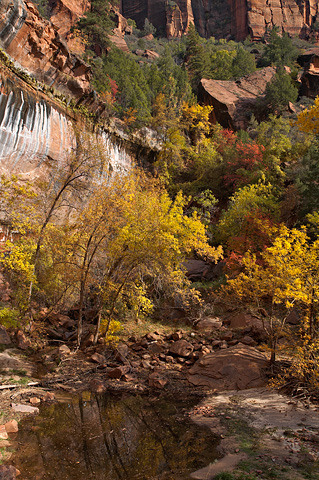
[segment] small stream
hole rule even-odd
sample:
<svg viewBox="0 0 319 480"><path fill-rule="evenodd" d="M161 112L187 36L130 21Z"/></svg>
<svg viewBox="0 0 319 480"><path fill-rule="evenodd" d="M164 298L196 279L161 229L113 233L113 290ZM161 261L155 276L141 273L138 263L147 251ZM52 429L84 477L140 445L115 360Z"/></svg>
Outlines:
<svg viewBox="0 0 319 480"><path fill-rule="evenodd" d="M168 397L153 398L130 395L118 396L108 394L98 395L85 392L78 396L70 397L59 403L41 407L39 416L26 418L21 422L18 437L19 447L11 461L21 472L21 479L26 480L147 480L153 479L170 480L185 480L191 478L189 474L207 465L218 457L216 450L218 442L209 430L198 426L189 420L184 414L195 402Z"/></svg>

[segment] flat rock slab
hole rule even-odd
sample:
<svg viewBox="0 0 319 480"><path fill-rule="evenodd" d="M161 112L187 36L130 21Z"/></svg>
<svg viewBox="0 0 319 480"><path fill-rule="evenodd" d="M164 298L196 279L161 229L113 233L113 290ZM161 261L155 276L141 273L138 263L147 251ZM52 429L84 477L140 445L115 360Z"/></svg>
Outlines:
<svg viewBox="0 0 319 480"><path fill-rule="evenodd" d="M221 472L232 471L236 467L238 463L247 458L247 455L243 453L236 454L227 454L221 459L191 474L191 477L198 480L202 480L213 479L217 474Z"/></svg>
<svg viewBox="0 0 319 480"><path fill-rule="evenodd" d="M267 357L253 347L247 346L240 343L232 347L222 350L204 356L189 370L188 377L189 382L195 385L204 386L220 390L241 390L259 387L266 385L267 379L263 371L268 365Z"/></svg>
<svg viewBox="0 0 319 480"><path fill-rule="evenodd" d="M39 409L36 407L20 404L16 404L12 403L12 407L15 412L25 413L32 414L37 414L39 413Z"/></svg>
<svg viewBox="0 0 319 480"><path fill-rule="evenodd" d="M32 375L34 369L33 365L23 358L21 356L16 350L12 349L8 349L1 353L0 354L0 366L2 371L7 371L9 372L13 370L22 371L27 375Z"/></svg>
<svg viewBox="0 0 319 480"><path fill-rule="evenodd" d="M212 397L207 401L207 405L212 408L219 406L224 407L234 405L234 401L243 411L247 411L247 420L249 415L249 424L255 428L275 430L275 436L283 435L285 431L292 431L309 429L318 432L319 428L319 411L317 405L310 404L306 404L293 398L278 393L267 388L257 388L239 392L237 391L222 392L216 396Z"/></svg>
<svg viewBox="0 0 319 480"><path fill-rule="evenodd" d="M217 330L222 328L222 321L221 319L216 317L217 318L205 318L199 321L196 325L196 329L200 331L210 331Z"/></svg>
<svg viewBox="0 0 319 480"><path fill-rule="evenodd" d="M183 339L176 341L170 345L169 349L169 353L180 357L189 357L190 355L193 351L193 345Z"/></svg>

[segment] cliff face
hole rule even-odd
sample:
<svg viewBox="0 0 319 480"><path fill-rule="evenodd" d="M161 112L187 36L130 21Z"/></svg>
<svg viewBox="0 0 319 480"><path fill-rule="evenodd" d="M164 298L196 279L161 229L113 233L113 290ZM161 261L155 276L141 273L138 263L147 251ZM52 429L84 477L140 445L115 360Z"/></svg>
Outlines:
<svg viewBox="0 0 319 480"><path fill-rule="evenodd" d="M57 28L60 35L65 39L69 33L71 27L76 24L77 20L90 8L90 4L89 0L49 0L49 4L51 12L50 19Z"/></svg>
<svg viewBox="0 0 319 480"><path fill-rule="evenodd" d="M294 35L306 37L309 32L311 27L316 20L318 12L318 0L286 0L283 2L280 0L273 0L270 2L267 0L247 0L247 26L248 32L253 38L258 39L262 37L266 29L270 29L276 25L282 30L293 36Z"/></svg>
<svg viewBox="0 0 319 480"><path fill-rule="evenodd" d="M171 37L178 37L187 31L189 23L194 21L197 29L202 36L207 37L213 36L226 38L231 36L238 40L242 40L249 34L255 39L260 39L265 33L275 25L281 30L293 35L306 37L317 17L319 0L226 0L122 0L121 9L124 16L135 20L139 28L143 27L145 18L149 19L157 29Z"/></svg>
<svg viewBox="0 0 319 480"><path fill-rule="evenodd" d="M66 44L57 33L57 29L49 22L41 17L32 2L19 0L0 0L0 46L24 69L39 81L55 86L59 90L76 98L86 95L91 91L90 83L91 75L90 67L75 55L71 54Z"/></svg>
<svg viewBox="0 0 319 480"><path fill-rule="evenodd" d="M80 127L75 127L76 123L68 113L47 99L44 95L27 88L25 84L15 77L2 70L0 75L0 172L18 172L31 177L39 174L42 166L48 158L52 161L61 162L66 159L75 144L75 129ZM104 143L104 150L114 168L127 168L131 161L131 156L125 147L120 145L120 141L113 141L110 134L104 131L99 131L99 139ZM86 129L84 123L81 128Z"/></svg>
<svg viewBox="0 0 319 480"><path fill-rule="evenodd" d="M89 126L84 124L84 120L73 117L64 109L48 99L45 95L28 86L4 67L0 67L0 173L16 172L30 178L40 175L45 166L48 159L52 162L62 162L66 160L76 143L75 131L89 130ZM134 155L130 153L129 148L119 139L101 129L97 134L105 153L114 169L127 169L131 162Z"/></svg>

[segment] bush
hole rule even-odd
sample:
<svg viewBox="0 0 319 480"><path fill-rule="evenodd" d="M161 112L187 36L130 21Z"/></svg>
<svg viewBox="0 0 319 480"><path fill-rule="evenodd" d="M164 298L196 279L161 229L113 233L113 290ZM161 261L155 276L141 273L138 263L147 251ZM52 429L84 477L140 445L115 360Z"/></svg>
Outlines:
<svg viewBox="0 0 319 480"><path fill-rule="evenodd" d="M280 114L287 108L289 102L293 103L297 100L298 94L298 90L294 85L290 75L286 73L284 69L280 68L271 81L266 85L265 104L269 107L271 111Z"/></svg>
<svg viewBox="0 0 319 480"><path fill-rule="evenodd" d="M0 310L0 324L7 328L12 327L17 327L18 323L19 316L19 312L15 309L9 307L5 307L1 309Z"/></svg>

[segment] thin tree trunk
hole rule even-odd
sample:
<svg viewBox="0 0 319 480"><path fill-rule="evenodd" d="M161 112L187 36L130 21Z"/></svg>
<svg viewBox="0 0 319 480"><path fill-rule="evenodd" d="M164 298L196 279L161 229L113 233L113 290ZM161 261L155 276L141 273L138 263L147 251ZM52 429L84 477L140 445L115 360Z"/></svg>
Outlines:
<svg viewBox="0 0 319 480"><path fill-rule="evenodd" d="M98 340L98 338L101 322L102 312L102 308L100 308L98 314L97 319L97 323L94 336L93 345L96 345Z"/></svg>

